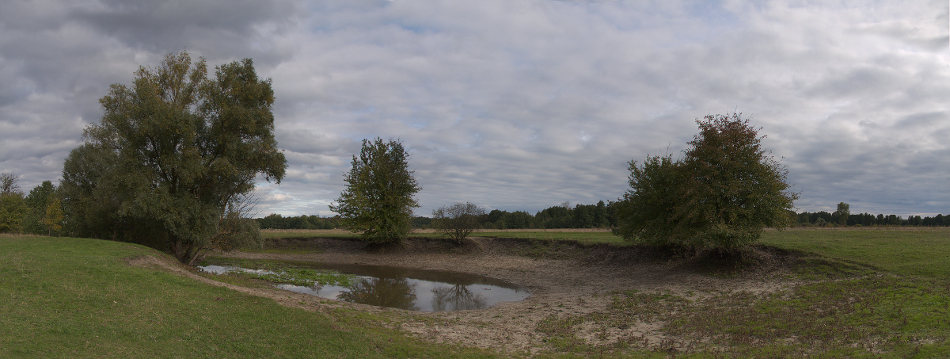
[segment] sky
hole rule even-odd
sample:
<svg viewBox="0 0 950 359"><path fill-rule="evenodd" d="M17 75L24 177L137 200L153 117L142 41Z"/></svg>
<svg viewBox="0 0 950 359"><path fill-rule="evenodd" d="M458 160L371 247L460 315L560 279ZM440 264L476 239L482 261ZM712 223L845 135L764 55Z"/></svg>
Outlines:
<svg viewBox="0 0 950 359"><path fill-rule="evenodd" d="M487 209L534 212L553 206L615 200L628 189L628 161L669 154L678 159L698 131L696 120L711 114L740 113L764 134L763 145L787 167L791 190L800 193L796 211L834 211L839 202L847 202L852 213L915 215L950 214L950 8L947 1L554 1L550 0L446 1L413 0L373 1L210 0L206 1L14 0L0 2L0 172L17 174L24 193L47 179L58 185L67 153L82 143L83 128L99 121L103 111L98 102L112 83L130 84L139 66L158 66L166 54L185 50L215 66L251 57L259 76L273 80L276 140L288 160L287 174L279 184L258 180L256 214L333 216L328 207L345 187L344 176L363 139L400 140L410 153L409 165L422 189L415 215L429 216L436 207L469 201Z"/></svg>

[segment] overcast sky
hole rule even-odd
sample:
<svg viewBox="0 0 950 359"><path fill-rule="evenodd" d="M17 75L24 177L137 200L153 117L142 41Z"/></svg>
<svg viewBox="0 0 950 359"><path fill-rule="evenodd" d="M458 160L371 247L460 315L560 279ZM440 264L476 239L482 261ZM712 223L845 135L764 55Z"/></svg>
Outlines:
<svg viewBox="0 0 950 359"><path fill-rule="evenodd" d="M82 129L102 117L98 101L113 83L130 84L138 66L157 66L167 53L187 50L215 65L251 57L260 76L273 80L277 139L288 160L287 175L279 185L260 182L258 213L333 215L327 207L344 189L343 177L363 138L400 139L409 150L411 168L422 188L416 215L430 215L433 208L466 200L489 209L536 211L565 202L585 204L618 199L627 188L627 162L670 153L678 159L698 130L695 120L709 114L743 113L767 136L763 144L789 168L789 182L800 195L797 211L833 211L838 202L849 202L851 211L902 215L950 213L950 50L948 1L553 1L549 0L451 1L158 1L14 0L0 2L0 172L18 174L25 193L45 180L60 181L64 157L81 142Z"/></svg>

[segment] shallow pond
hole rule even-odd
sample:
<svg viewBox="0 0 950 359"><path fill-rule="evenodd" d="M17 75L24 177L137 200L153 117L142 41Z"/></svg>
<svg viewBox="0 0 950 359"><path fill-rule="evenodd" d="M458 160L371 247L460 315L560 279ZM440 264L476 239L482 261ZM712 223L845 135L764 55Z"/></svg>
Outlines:
<svg viewBox="0 0 950 359"><path fill-rule="evenodd" d="M266 270L244 268L239 265L220 262L198 267L204 271L217 274L223 274L229 271L255 273L259 275L279 274L287 268L303 268L324 271L333 271L349 275L341 286L333 280L326 280L327 284L309 281L306 285L282 283L276 284L278 288L317 296L330 299L417 311L449 311L483 309L501 302L518 301L528 298L529 294L523 287L498 279L471 274L397 267L353 264L333 264L309 262L267 261Z"/></svg>

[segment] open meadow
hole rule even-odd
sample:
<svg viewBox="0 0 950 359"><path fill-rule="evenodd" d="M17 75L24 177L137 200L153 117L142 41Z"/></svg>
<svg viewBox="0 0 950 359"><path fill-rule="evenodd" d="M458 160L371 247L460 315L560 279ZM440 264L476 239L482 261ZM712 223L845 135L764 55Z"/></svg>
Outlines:
<svg viewBox="0 0 950 359"><path fill-rule="evenodd" d="M266 231L270 246L233 254L244 257L337 260L476 272L526 284L532 294L527 300L474 311L427 313L378 308L284 293L261 283L229 277L212 278L178 266L171 257L141 246L102 240L0 235L0 357L139 357L143 358L266 357L586 357L950 357L950 229L873 229L799 229L766 232L756 251L743 260L713 257L682 258L631 246L605 231L477 231L473 244L461 249L440 246L435 233L415 234L405 250L392 253L365 253L341 231Z"/></svg>

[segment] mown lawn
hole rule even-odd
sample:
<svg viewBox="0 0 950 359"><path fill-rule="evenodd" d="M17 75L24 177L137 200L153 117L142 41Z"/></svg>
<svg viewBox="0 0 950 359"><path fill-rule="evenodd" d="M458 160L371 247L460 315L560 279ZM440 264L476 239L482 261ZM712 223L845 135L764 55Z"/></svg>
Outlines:
<svg viewBox="0 0 950 359"><path fill-rule="evenodd" d="M410 339L399 333L376 326L373 322L387 318L373 318L357 312L328 315L280 306L271 300L247 295L231 290L209 286L188 278L154 269L134 267L127 264L126 259L146 255L161 256L153 250L135 245L91 239L0 236L0 358L321 358L325 357L376 358L403 357L489 357L489 352L423 343Z"/></svg>

